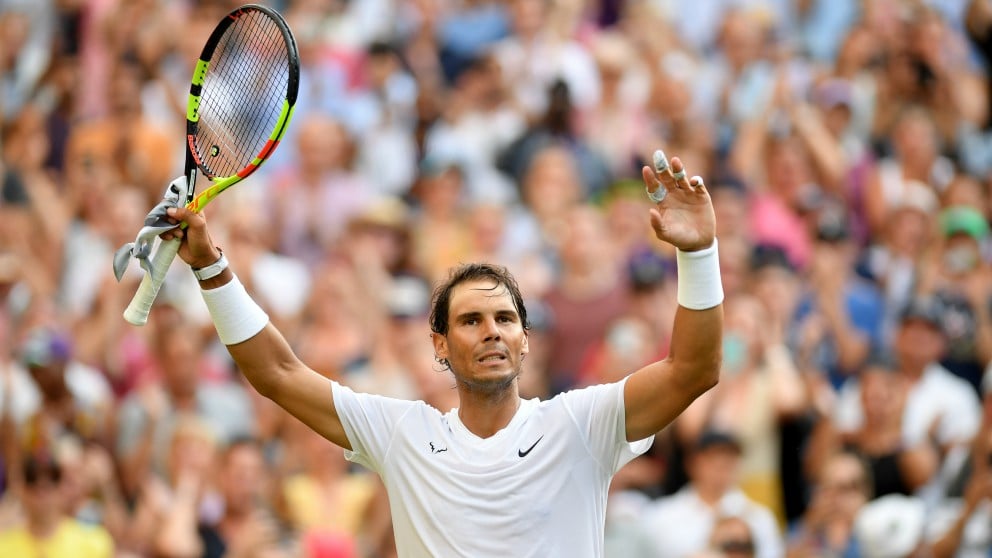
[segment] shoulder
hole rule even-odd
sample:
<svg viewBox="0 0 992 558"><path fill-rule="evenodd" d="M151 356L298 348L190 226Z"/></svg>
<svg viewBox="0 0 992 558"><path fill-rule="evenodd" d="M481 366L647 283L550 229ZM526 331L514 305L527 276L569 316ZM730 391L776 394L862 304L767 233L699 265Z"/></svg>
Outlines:
<svg viewBox="0 0 992 558"><path fill-rule="evenodd" d="M59 530L67 539L72 541L73 548L80 553L74 555L84 558L94 557L111 556L113 551L113 541L107 530L102 526L83 523L72 519L67 519L61 523Z"/></svg>
<svg viewBox="0 0 992 558"><path fill-rule="evenodd" d="M557 406L571 408L590 405L600 402L613 402L622 403L623 390L626 378L619 381L600 384L595 384L566 391L539 403L538 407L551 409Z"/></svg>
<svg viewBox="0 0 992 558"><path fill-rule="evenodd" d="M941 393L965 398L969 400L978 400L970 384L965 380L955 375L943 366L937 363L933 363L926 368L923 379L923 384L927 393L934 394L931 390L937 390Z"/></svg>
<svg viewBox="0 0 992 558"><path fill-rule="evenodd" d="M435 408L420 400L408 400L371 393L357 391L350 387L335 381L331 381L333 395L336 406L341 405L353 408L360 408L366 412L370 412L374 409L380 409L393 415L400 414L411 414L433 418L440 418L443 414Z"/></svg>
<svg viewBox="0 0 992 558"><path fill-rule="evenodd" d="M696 502L695 492L689 487L685 487L680 490L672 494L660 497L646 505L644 509L644 516L647 521L654 523L665 521L669 519L680 518L686 518L687 511L694 507L692 503Z"/></svg>

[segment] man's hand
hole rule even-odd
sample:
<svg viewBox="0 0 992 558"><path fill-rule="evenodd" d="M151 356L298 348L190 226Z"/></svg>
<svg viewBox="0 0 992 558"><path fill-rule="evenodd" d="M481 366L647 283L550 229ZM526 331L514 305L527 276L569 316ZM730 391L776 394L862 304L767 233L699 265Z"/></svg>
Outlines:
<svg viewBox="0 0 992 558"><path fill-rule="evenodd" d="M179 257L193 268L200 268L208 266L220 259L220 251L211 240L204 215L183 207L168 208L167 213L170 219L177 227L161 235L162 240L169 240L173 238L183 239L178 253ZM187 227L185 230L179 227L180 223L186 223Z"/></svg>
<svg viewBox="0 0 992 558"><path fill-rule="evenodd" d="M685 252L700 250L712 246L715 236L715 216L710 197L701 177L697 176L687 178L683 162L676 156L670 162L660 150L655 153L655 170L645 165L642 170L643 181L649 193L654 193L655 199L662 198L651 211L651 224L658 238ZM666 194L662 196L657 194L659 188L664 188Z"/></svg>

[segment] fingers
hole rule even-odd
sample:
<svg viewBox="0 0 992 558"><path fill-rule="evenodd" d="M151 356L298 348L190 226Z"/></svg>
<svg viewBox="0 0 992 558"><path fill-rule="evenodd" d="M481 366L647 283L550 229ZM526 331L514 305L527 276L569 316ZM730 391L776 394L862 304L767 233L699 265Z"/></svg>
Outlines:
<svg viewBox="0 0 992 558"><path fill-rule="evenodd" d="M649 167L645 166L642 169L642 178L645 184L648 197L652 202L657 204L662 202L665 198L667 194L667 190L658 179L653 171Z"/></svg>
<svg viewBox="0 0 992 558"><path fill-rule="evenodd" d="M641 170L649 199L655 203L660 203L670 191L679 190L691 192L701 192L706 190L701 176L688 177L684 163L677 156L669 160L662 150L656 150L653 155L653 170L646 166Z"/></svg>
<svg viewBox="0 0 992 558"><path fill-rule="evenodd" d="M669 161L667 157L662 150L656 150L653 156L653 160L655 173L657 180L668 189L684 189L691 190L692 186L687 178L684 164L679 157L674 157Z"/></svg>
<svg viewBox="0 0 992 558"><path fill-rule="evenodd" d="M689 181L686 175L686 170L683 162L677 157L673 157L671 165L671 179L674 187L677 188L687 190L692 190L692 186Z"/></svg>

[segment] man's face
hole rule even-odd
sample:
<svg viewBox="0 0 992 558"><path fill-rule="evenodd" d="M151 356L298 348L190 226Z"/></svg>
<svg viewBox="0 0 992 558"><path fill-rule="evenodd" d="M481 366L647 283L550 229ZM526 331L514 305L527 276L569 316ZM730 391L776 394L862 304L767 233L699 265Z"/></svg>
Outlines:
<svg viewBox="0 0 992 558"><path fill-rule="evenodd" d="M738 480L738 473L741 456L737 450L729 447L721 446L716 446L696 451L691 460L689 473L694 484L701 489L720 493L724 493L734 487Z"/></svg>
<svg viewBox="0 0 992 558"><path fill-rule="evenodd" d="M63 496L61 492L61 475L53 470L45 469L34 475L26 475L23 503L26 514L30 521L40 523L47 522L60 515L63 502Z"/></svg>
<svg viewBox="0 0 992 558"><path fill-rule="evenodd" d="M895 351L899 361L918 366L923 366L939 359L943 354L945 347L945 341L943 335L935 325L921 319L915 318L914 319L904 320L897 331L895 339Z"/></svg>
<svg viewBox="0 0 992 558"><path fill-rule="evenodd" d="M511 296L506 287L490 280L480 280L462 283L453 289L449 307L449 326L447 335L433 334L435 352L438 357L447 360L459 386L481 391L499 391L506 388L520 374L523 357L528 351L528 338Z"/></svg>

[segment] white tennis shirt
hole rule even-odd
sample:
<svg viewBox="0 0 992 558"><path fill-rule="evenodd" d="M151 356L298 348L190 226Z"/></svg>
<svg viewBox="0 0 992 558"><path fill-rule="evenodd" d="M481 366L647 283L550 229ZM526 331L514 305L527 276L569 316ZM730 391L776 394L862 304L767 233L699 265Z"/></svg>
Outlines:
<svg viewBox="0 0 992 558"><path fill-rule="evenodd" d="M332 382L335 405L353 450L344 454L350 460L368 467L380 474L388 492L399 557L601 557L603 553L607 491L611 478L619 468L650 447L653 437L632 443L625 442L624 381L570 391L546 401L524 399L508 426L486 439L474 435L461 422L455 409L444 415L421 401L405 401L356 392Z"/></svg>

